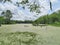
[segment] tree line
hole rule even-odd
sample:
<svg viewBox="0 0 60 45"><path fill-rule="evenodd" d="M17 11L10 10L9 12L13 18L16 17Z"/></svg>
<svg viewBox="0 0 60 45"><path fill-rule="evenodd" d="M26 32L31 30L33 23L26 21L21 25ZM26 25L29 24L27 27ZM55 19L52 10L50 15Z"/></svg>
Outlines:
<svg viewBox="0 0 60 45"><path fill-rule="evenodd" d="M37 13L40 14L41 13L40 10L41 9L40 4L39 5L36 1L38 0L34 0L33 5L30 1L29 3L29 0L23 0L19 2L17 1L15 5L14 3L14 5L19 7L20 5L20 3L23 7L21 8L25 9L25 7L28 6L28 8L30 11L31 12L35 12L37 15ZM0 26L2 22L2 24L10 24L14 22L15 23L16 22L20 23L21 21L15 21L11 20L12 16L12 12L9 10L5 10L7 11L3 11L1 14L0 19ZM7 1L11 3L13 2L10 0L3 0L3 4L4 3ZM52 9L52 4L50 0L49 1L51 11ZM32 23L34 21L25 21L25 23L30 23L31 22ZM23 5L27 5L25 6ZM38 1L39 3L39 0ZM24 21L22 21L22 22L23 22Z"/></svg>
<svg viewBox="0 0 60 45"><path fill-rule="evenodd" d="M4 10L1 14L0 19L0 24L13 24L20 23L18 24L23 23L30 23L34 25L45 24L59 24L60 22L60 10L56 12L51 13L53 14L48 14L40 17L34 21L28 20L23 21L19 20L11 20L12 16L12 14L10 10L6 10L5 12Z"/></svg>
<svg viewBox="0 0 60 45"><path fill-rule="evenodd" d="M36 25L41 24L60 24L60 10L56 12L54 12L51 14L49 14L42 16L35 20L33 24L38 24Z"/></svg>
<svg viewBox="0 0 60 45"><path fill-rule="evenodd" d="M18 24L23 23L32 23L34 21L30 20L24 20L26 21L17 20L11 20L11 19L13 16L11 11L9 10L5 10L7 11L3 11L0 16L0 27L2 23L3 24L13 24L20 23Z"/></svg>

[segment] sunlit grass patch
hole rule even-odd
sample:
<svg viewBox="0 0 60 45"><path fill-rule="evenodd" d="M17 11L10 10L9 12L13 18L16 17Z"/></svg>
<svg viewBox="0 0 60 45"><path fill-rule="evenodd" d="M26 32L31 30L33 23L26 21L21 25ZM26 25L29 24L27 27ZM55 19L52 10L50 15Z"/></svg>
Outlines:
<svg viewBox="0 0 60 45"><path fill-rule="evenodd" d="M0 45L22 45L22 44L26 45L24 44L28 45L33 44L33 45L37 44L35 45L39 44L36 42L38 42L37 37L36 39L37 34L30 32L16 32L12 33L4 33L6 34L0 33Z"/></svg>

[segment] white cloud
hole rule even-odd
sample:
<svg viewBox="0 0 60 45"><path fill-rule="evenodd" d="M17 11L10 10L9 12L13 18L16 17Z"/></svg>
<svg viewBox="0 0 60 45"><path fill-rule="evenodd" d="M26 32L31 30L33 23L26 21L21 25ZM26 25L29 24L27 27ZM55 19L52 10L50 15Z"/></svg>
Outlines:
<svg viewBox="0 0 60 45"><path fill-rule="evenodd" d="M55 12L59 10L60 10L60 8L57 8L55 11Z"/></svg>
<svg viewBox="0 0 60 45"><path fill-rule="evenodd" d="M59 1L57 0L51 0L52 3L57 3Z"/></svg>
<svg viewBox="0 0 60 45"><path fill-rule="evenodd" d="M5 8L5 10L9 10L13 11L18 7L16 6L15 6L9 2L4 3L3 5Z"/></svg>
<svg viewBox="0 0 60 45"><path fill-rule="evenodd" d="M24 20L28 18L28 19L32 19L33 20L33 19L36 19L36 17L38 17L44 14L46 14L47 11L47 8L49 8L48 3L46 3L46 1L40 2L41 3L41 6L44 6L44 9L41 9L41 11L43 11L43 13L40 14L40 15L35 16L35 13L31 13L31 12L29 12L29 10L27 8L25 10L20 9L16 6L15 5L9 2L7 2L3 4L0 4L1 7L0 7L2 10L7 10L8 9L8 10L11 10L14 14L13 14L13 18L11 19ZM14 3L17 2L17 0L14 1L12 0L13 2ZM46 8L46 7L48 7ZM18 1L19 1L19 0ZM45 10L46 10L46 11Z"/></svg>
<svg viewBox="0 0 60 45"><path fill-rule="evenodd" d="M50 10L50 7L49 0L39 0L40 4L40 6L44 7L42 8L41 9L42 14L41 12L40 16L43 15L47 14L48 10Z"/></svg>
<svg viewBox="0 0 60 45"><path fill-rule="evenodd" d="M13 3L8 2L4 3L5 4L0 3L0 10L7 10L7 9L11 10L14 14L13 13L13 18L11 19L17 20L21 20L30 19L28 20L32 19L33 20L37 18L35 17L39 17L39 16L47 14L48 10L50 10L49 5L49 4L48 0L39 0L40 6L44 7L45 8L41 8L41 12L43 12L38 15L35 15L35 13L28 12L30 11L26 8L24 11L21 7L14 6L16 5L13 5L17 2L22 1L20 0L12 0ZM50 0L53 2L57 2L57 0ZM31 1L33 0L29 0Z"/></svg>
<svg viewBox="0 0 60 45"><path fill-rule="evenodd" d="M4 10L5 8L1 2L0 5L0 11Z"/></svg>

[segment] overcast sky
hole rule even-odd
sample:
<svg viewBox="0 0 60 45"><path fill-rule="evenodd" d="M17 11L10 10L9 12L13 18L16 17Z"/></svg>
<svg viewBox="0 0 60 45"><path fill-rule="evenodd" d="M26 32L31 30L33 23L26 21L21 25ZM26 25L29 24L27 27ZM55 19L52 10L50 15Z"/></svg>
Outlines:
<svg viewBox="0 0 60 45"><path fill-rule="evenodd" d="M43 6L44 8L45 9L41 8L41 13L38 15L36 15L36 14L29 11L29 9L27 9L27 6L25 10L23 9L21 5L20 6L20 7L15 6L17 5L13 5L18 1L18 2L22 0L13 0L11 1L14 3L9 2L3 3L0 2L0 14L3 10L4 11L8 9L9 11L10 9L13 14L14 12L13 17L12 19L17 20L33 20L43 15L54 12L55 11L60 10L60 0L51 0L52 4L52 6L53 10L51 11L49 7L49 1L47 0L39 0L40 6ZM34 1L30 0L31 3ZM2 0L0 0L0 1L1 1Z"/></svg>

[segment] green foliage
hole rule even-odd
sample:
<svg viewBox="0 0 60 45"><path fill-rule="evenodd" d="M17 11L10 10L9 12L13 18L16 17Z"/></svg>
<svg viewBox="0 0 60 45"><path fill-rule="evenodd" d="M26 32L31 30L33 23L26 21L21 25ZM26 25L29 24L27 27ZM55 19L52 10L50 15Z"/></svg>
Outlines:
<svg viewBox="0 0 60 45"><path fill-rule="evenodd" d="M39 10L40 6L34 3L31 5L30 5L29 9L30 7L30 11L38 13L40 13L40 8Z"/></svg>
<svg viewBox="0 0 60 45"><path fill-rule="evenodd" d="M57 25L58 25L58 24L60 21L60 11L56 11L58 12L55 12L49 15L46 15L42 16L36 20L35 19L35 23L38 22L40 24L51 24L55 25L53 24Z"/></svg>
<svg viewBox="0 0 60 45"><path fill-rule="evenodd" d="M30 0L21 0L19 3L17 0L16 4L13 4L19 7L21 3L23 7L21 8L25 9L25 5L29 7L27 8L30 9L31 12L35 12L39 14L40 12L40 7L41 9L40 4L39 4L35 1L40 1L38 0L34 0L34 2L32 3L28 1ZM50 6L51 11L52 9L52 4L50 0L49 0ZM13 1L9 0L4 0L4 4L6 1L11 2ZM26 5L26 4L27 4L28 5Z"/></svg>
<svg viewBox="0 0 60 45"><path fill-rule="evenodd" d="M4 0L4 4L6 1L11 2L13 1L9 0Z"/></svg>
<svg viewBox="0 0 60 45"><path fill-rule="evenodd" d="M25 4L30 2L27 0L22 0L21 3L21 4Z"/></svg>
<svg viewBox="0 0 60 45"><path fill-rule="evenodd" d="M48 22L47 16L45 15L46 16L42 16L33 22L33 25L37 25L38 26L40 24L47 24Z"/></svg>
<svg viewBox="0 0 60 45"><path fill-rule="evenodd" d="M30 20L20 21L22 20L11 20L12 24L17 23L19 23L17 24L23 23L27 24L28 22L28 24L34 22Z"/></svg>
<svg viewBox="0 0 60 45"><path fill-rule="evenodd" d="M4 18L5 23L8 24L10 23L10 19L12 18L12 14L10 10L6 10L4 13L4 10L1 14Z"/></svg>
<svg viewBox="0 0 60 45"><path fill-rule="evenodd" d="M56 22L52 24L48 24L50 25L60 27L60 22Z"/></svg>
<svg viewBox="0 0 60 45"><path fill-rule="evenodd" d="M38 26L38 23L34 22L31 24L34 26Z"/></svg>
<svg viewBox="0 0 60 45"><path fill-rule="evenodd" d="M39 20L35 20L32 24L35 26L38 26L39 24Z"/></svg>
<svg viewBox="0 0 60 45"><path fill-rule="evenodd" d="M3 22L4 19L1 15L0 18L0 27Z"/></svg>
<svg viewBox="0 0 60 45"><path fill-rule="evenodd" d="M31 3L28 1L30 0L23 0L19 2L16 2L17 5L15 6L20 6L21 3L23 7L21 8L25 9L25 5L29 7L27 8L30 9L31 12L36 12L38 15L40 12L40 7L41 9L40 5L36 2L36 0L33 1L35 2ZM12 19L12 14L10 10L7 10L5 13L3 10L2 15L4 15L5 20L4 20L6 24L9 24L10 22L11 17ZM38 20L34 22L37 22L32 24L34 25L35 24L39 25L37 24L39 23L47 23L47 18L43 17L45 18L39 21ZM50 2L49 1L50 5L50 9L52 10L52 3ZM9 0L4 0L4 4L6 1L11 2L13 1ZM15 5L15 4L14 3L14 5ZM26 4L27 4L28 5L26 5ZM43 21L42 22L42 20L43 20ZM27 21L26 20L26 22L27 22Z"/></svg>

